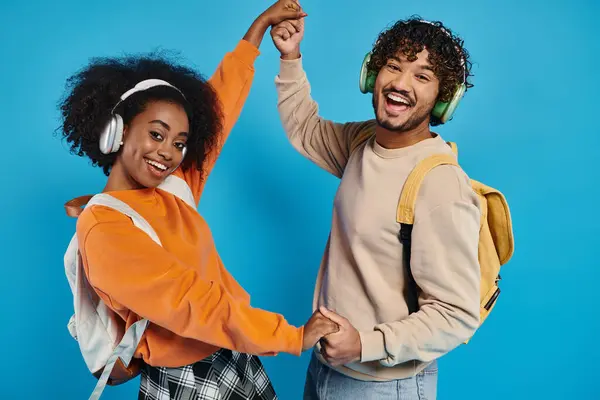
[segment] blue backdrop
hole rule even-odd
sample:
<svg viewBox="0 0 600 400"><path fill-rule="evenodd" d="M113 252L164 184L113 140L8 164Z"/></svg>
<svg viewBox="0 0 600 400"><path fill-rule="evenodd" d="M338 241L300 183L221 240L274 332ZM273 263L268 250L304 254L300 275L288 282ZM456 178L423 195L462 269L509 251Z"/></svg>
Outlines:
<svg viewBox="0 0 600 400"><path fill-rule="evenodd" d="M440 399L598 399L595 380L598 358L597 283L600 271L595 252L599 221L597 209L599 172L595 160L600 142L594 117L600 83L595 68L600 48L595 23L600 16L599 2L591 0L523 1L482 2L474 0L403 2L388 0L362 2L305 0L302 5L309 14L302 50L315 97L324 116L339 121L371 118L370 97L359 94L357 81L360 63L379 32L396 19L416 14L428 19L441 19L463 36L474 61L475 87L468 92L453 121L436 131L459 144L461 162L470 175L502 190L510 202L516 237L516 254L503 273L503 294L491 318L468 346L463 346L441 360ZM63 213L63 202L73 197L102 190L106 177L85 160L70 155L65 144L52 134L59 123L57 106L66 78L93 57L157 49L177 49L187 62L209 76L225 52L233 48L255 17L270 4L270 0L213 2L188 0L152 1L53 2L4 0L0 6L0 113L4 142L1 158L5 173L0 206L4 211L0 240L3 278L0 282L2 399L84 399L95 385L65 327L72 310L71 295L65 276L62 257L76 224ZM278 56L267 33L256 66L256 80L241 117L209 181L200 209L210 224L225 265L253 297L254 305L285 314L289 321L299 326L309 317L315 276L329 229L333 195L339 182L300 156L288 145L278 119L273 79L278 70ZM300 399L309 355L299 357L284 355L263 360L282 400ZM106 391L105 399L136 399L138 381Z"/></svg>

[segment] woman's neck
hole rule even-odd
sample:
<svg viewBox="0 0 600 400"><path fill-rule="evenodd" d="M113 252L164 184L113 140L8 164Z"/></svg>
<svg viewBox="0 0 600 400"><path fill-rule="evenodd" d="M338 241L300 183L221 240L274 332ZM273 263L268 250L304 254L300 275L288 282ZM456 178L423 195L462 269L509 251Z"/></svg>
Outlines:
<svg viewBox="0 0 600 400"><path fill-rule="evenodd" d="M143 189L143 187L138 183L128 174L126 172L121 163L117 161L112 167L106 184L102 192L117 191L130 190Z"/></svg>

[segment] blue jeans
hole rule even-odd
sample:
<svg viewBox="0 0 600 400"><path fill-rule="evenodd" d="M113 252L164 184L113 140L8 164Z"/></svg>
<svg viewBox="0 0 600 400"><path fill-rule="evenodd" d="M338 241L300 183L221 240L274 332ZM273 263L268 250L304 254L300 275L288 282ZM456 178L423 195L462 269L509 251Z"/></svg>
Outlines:
<svg viewBox="0 0 600 400"><path fill-rule="evenodd" d="M357 380L342 374L321 363L313 353L308 367L304 392L304 400L428 400L436 400L438 368L436 360L414 377L385 382L363 381Z"/></svg>

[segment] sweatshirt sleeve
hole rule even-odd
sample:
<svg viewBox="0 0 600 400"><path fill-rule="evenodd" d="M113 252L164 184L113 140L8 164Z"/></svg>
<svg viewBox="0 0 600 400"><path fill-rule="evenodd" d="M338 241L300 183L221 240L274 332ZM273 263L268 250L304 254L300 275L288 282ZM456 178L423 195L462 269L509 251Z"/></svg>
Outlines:
<svg viewBox="0 0 600 400"><path fill-rule="evenodd" d="M311 96L310 91L310 85L302 65L302 58L294 60L280 60L280 73L276 76L275 81L278 97L278 112L285 132L292 146L301 154L323 169L341 179L350 154L350 144L353 138L366 129L373 129L374 121L339 123L324 119L319 114L318 106Z"/></svg>
<svg viewBox="0 0 600 400"><path fill-rule="evenodd" d="M419 289L419 310L401 321L392 321L376 325L372 331L360 333L363 348L361 362L378 360L383 366L391 366L413 360L429 362L447 353L472 336L479 325L480 291L480 271L478 259L478 247L480 223L480 203L465 174L455 167L441 166L430 172L423 182L416 205L411 248L411 271Z"/></svg>
<svg viewBox="0 0 600 400"><path fill-rule="evenodd" d="M222 128L215 146L207 155L201 171L197 170L196 165L184 170L179 169L174 173L179 175L189 184L197 204L198 203L206 182L229 135L240 115L251 88L255 72L254 62L260 53L258 49L248 41L241 39L233 51L227 53L219 64L215 72L208 81L215 91L220 102L223 116Z"/></svg>
<svg viewBox="0 0 600 400"><path fill-rule="evenodd" d="M123 216L112 221L90 224L91 228L78 228L78 238L82 255L89 265L88 278L93 287L108 298L113 309L125 307L134 313L180 336L195 339L216 346L256 355L271 355L282 352L300 355L304 330L288 324L282 315L254 308L247 302L247 297L234 298L220 284L205 279L194 269L183 264ZM131 251L136 248L144 251Z"/></svg>

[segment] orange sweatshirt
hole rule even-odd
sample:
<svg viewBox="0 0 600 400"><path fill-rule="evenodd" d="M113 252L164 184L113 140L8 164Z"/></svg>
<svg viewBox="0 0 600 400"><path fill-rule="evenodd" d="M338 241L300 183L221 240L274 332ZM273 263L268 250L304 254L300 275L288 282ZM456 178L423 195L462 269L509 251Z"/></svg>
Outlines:
<svg viewBox="0 0 600 400"><path fill-rule="evenodd" d="M283 352L300 355L304 328L291 326L281 315L251 307L249 296L228 272L221 261L207 223L199 214L177 197L159 189L142 189L107 192L129 205L147 220L157 233L163 245L159 246L146 234L137 228L123 214L102 206L92 206L85 209L78 218L77 234L85 271L91 284L108 306L124 318L127 327L143 317L151 321L135 355L153 366L175 367L190 364L205 358L221 348L258 355L273 355ZM254 62L260 51L247 41L241 40L232 52L227 53L210 80L222 103L224 118L220 144L205 163L203 180L195 168L174 173L184 178L192 190L197 204L200 199L205 181L228 135L239 116L250 89L254 75Z"/></svg>

